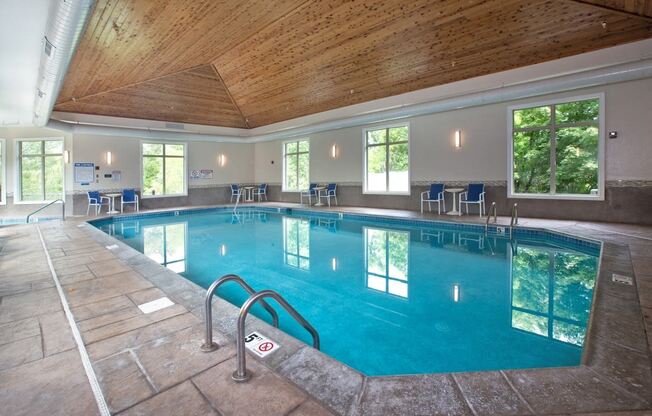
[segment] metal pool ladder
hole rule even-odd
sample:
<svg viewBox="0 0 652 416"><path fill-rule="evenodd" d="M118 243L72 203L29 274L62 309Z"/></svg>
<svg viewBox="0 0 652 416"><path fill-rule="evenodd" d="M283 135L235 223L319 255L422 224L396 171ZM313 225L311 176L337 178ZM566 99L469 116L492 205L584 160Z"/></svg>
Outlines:
<svg viewBox="0 0 652 416"><path fill-rule="evenodd" d="M494 216L493 223L495 224L497 223L497 219L496 202L492 202L491 207L490 207L486 221L485 228L485 234L489 233L488 232L489 223L491 218L491 214L493 213L493 218Z"/></svg>
<svg viewBox="0 0 652 416"><path fill-rule="evenodd" d="M272 290L264 290L257 292L240 277L234 274L228 274L218 279L208 288L205 300L205 341L201 348L202 352L210 352L218 349L219 347L212 339L212 298L217 289L223 284L229 281L233 281L239 284L250 296L241 307L237 322L237 337L236 341L237 361L237 369L233 373L232 377L235 382L246 382L251 378L252 373L246 369L245 345L244 334L246 318L251 308L258 302L269 312L273 319L274 326L278 328L279 322L278 316L276 312L263 298L272 298L282 306L291 316L311 334L313 341L313 348L320 349L320 339L317 330L279 294Z"/></svg>
<svg viewBox="0 0 652 416"><path fill-rule="evenodd" d="M227 274L216 280L208 289L205 300L205 342L201 347L201 351L208 352L216 350L220 347L212 341L212 298L218 288L223 284L229 281L233 281L237 283L250 295L254 295L257 293L242 278L234 274ZM261 301L262 306L269 312L272 317L274 326L278 328L279 320L276 312L266 301Z"/></svg>
<svg viewBox="0 0 652 416"><path fill-rule="evenodd" d="M243 305L240 310L237 323L236 355L237 361L237 368L232 375L232 379L237 382L246 382L252 377L252 373L246 369L245 344L244 336L245 326L245 321L250 309L259 301L262 303L264 298L272 298L277 302L300 324L310 333L313 339L313 347L319 350L320 346L320 342L319 335L315 328L304 318L279 294L272 290L263 290L252 295Z"/></svg>
<svg viewBox="0 0 652 416"><path fill-rule="evenodd" d="M510 228L509 227L510 233L510 240L512 237L513 233L513 229L517 224L518 226L518 204L514 202L511 213Z"/></svg>

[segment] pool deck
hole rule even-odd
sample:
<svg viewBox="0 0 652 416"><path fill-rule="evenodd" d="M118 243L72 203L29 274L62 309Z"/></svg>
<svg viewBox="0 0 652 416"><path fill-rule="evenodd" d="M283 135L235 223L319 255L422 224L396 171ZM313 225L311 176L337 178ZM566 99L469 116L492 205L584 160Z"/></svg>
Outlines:
<svg viewBox="0 0 652 416"><path fill-rule="evenodd" d="M48 256L68 304L111 414L132 415L320 415L545 414L650 414L652 409L652 376L650 358L652 339L652 227L631 225L520 218L520 225L545 228L603 241L603 251L583 365L576 367L385 377L367 377L266 324L250 315L246 330L258 329L283 347L261 360L248 354L247 365L255 374L249 383L238 384L230 381L235 365L234 331L237 308L218 298L213 305L214 338L221 348L208 354L199 350L203 337L203 303L205 290L89 225L79 218L0 228L0 415L85 415L100 414L48 262ZM452 217L405 211L347 207L335 207L332 211L482 223L486 220L474 216ZM166 295L176 304L146 315L136 306ZM634 286L612 282L612 273L635 277ZM261 206L294 207L290 204L265 203ZM509 218L499 218L499 223L509 224Z"/></svg>

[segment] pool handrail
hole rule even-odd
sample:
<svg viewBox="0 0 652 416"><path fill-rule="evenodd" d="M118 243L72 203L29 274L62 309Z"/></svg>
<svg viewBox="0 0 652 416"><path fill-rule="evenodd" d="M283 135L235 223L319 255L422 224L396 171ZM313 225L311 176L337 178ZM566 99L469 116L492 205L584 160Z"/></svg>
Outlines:
<svg viewBox="0 0 652 416"><path fill-rule="evenodd" d="M237 322L236 354L237 364L237 368L232 375L232 379L237 382L246 382L252 377L252 373L246 369L245 345L245 321L250 309L258 301L264 302L263 298L272 298L277 302L302 326L312 335L313 341L313 347L318 350L320 349L320 342L319 335L316 329L279 294L272 290L262 290L252 295L241 307Z"/></svg>
<svg viewBox="0 0 652 416"><path fill-rule="evenodd" d="M57 199L55 200L50 202L46 204L34 211L27 215L26 219L26 223L29 224L30 222L30 218L37 213L54 204L60 202L62 205L62 214L61 216L63 221L65 221L65 201L62 199Z"/></svg>
<svg viewBox="0 0 652 416"><path fill-rule="evenodd" d="M493 224L497 223L497 217L496 202L492 202L491 206L488 213L485 226L485 234L487 234L492 212L493 212L494 217Z"/></svg>
<svg viewBox="0 0 652 416"><path fill-rule="evenodd" d="M237 283L251 296L255 295L257 292L243 280L240 276L233 274L227 274L214 281L208 289L205 298L205 341L200 348L204 352L210 352L218 349L220 347L212 340L212 298L218 288L223 284L229 281L233 281ZM279 324L278 314L276 312L268 303L263 300L261 303L264 308L269 312L272 317L274 326L278 328Z"/></svg>
<svg viewBox="0 0 652 416"><path fill-rule="evenodd" d="M518 203L514 203L512 209L511 213L510 226L510 240L512 237L513 233L513 229L517 224L518 226Z"/></svg>

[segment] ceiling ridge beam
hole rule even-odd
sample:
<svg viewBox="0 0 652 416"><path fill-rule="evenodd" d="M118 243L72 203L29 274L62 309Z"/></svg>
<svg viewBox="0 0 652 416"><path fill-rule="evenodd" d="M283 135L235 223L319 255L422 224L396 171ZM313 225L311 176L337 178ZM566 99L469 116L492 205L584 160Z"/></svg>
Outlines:
<svg viewBox="0 0 652 416"><path fill-rule="evenodd" d="M220 74L215 65L209 64L224 87L225 90L234 107L235 107L242 118L243 122L248 130L252 127L249 124L248 120L245 116L240 107L235 100Z"/></svg>
<svg viewBox="0 0 652 416"><path fill-rule="evenodd" d="M582 0L565 0L566 2L578 4L603 11L604 12L609 12L619 14L626 17L635 18L645 21L652 24L652 17L643 14L635 13L605 5L596 4L588 1Z"/></svg>
<svg viewBox="0 0 652 416"><path fill-rule="evenodd" d="M158 80L166 77L180 74L189 71L204 67L208 65L213 66L211 63L207 63L183 69L148 79L132 83L126 84L122 86L94 93L79 97L75 97L66 101L56 102L55 105L60 105L78 101L80 100L118 91L123 89L140 85L149 82Z"/></svg>

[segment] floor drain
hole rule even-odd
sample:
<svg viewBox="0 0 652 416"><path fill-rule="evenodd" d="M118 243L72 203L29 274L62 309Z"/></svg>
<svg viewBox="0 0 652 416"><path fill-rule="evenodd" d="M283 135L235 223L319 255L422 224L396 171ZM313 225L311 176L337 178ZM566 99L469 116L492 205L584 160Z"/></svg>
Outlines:
<svg viewBox="0 0 652 416"><path fill-rule="evenodd" d="M612 274L612 280L613 282L627 285L633 285L633 278L629 276L627 276L616 274Z"/></svg>

